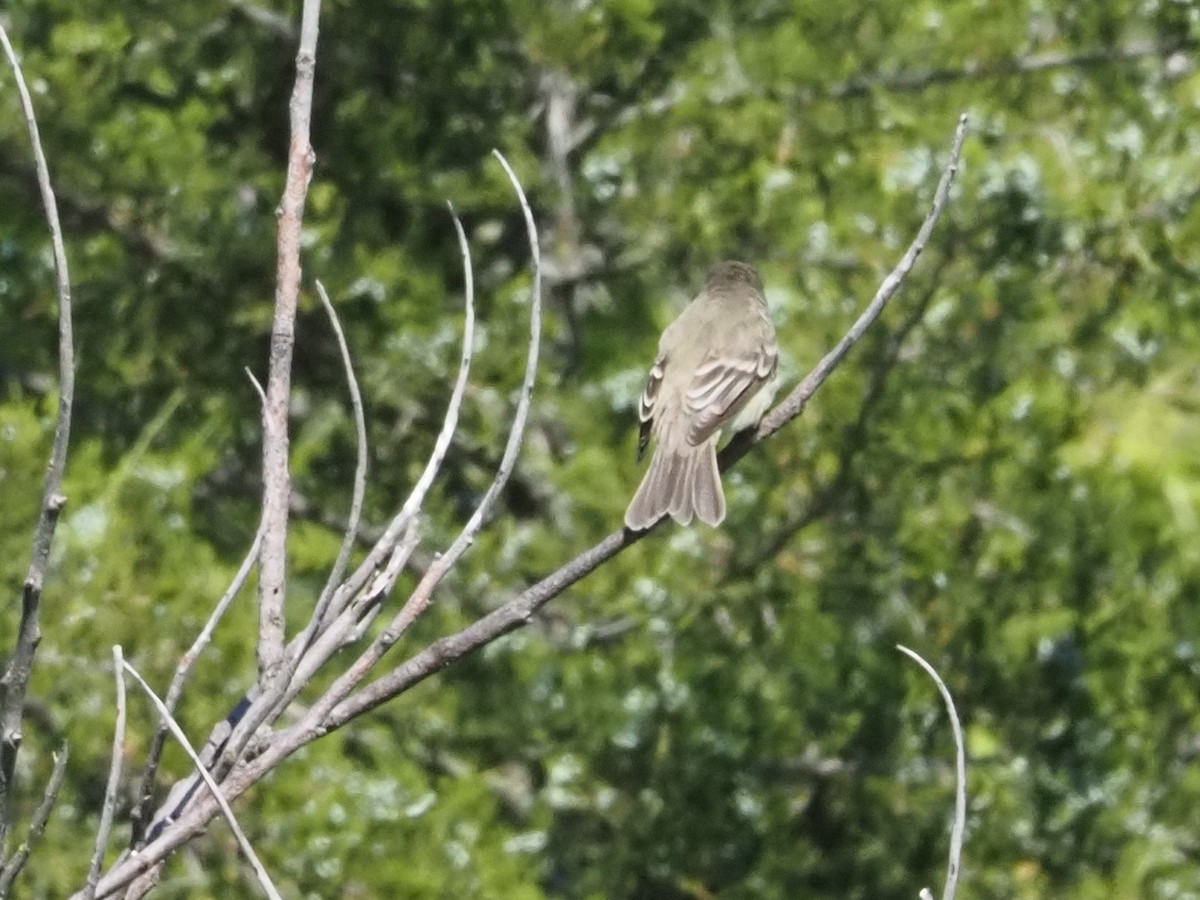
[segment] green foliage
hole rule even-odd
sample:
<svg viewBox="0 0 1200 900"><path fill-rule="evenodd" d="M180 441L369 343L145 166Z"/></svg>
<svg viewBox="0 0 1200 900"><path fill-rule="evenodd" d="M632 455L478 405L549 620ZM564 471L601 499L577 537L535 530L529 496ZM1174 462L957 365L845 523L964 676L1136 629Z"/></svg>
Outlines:
<svg viewBox="0 0 1200 900"><path fill-rule="evenodd" d="M313 125L318 162L305 221L305 276L328 284L346 328L368 407L371 471L367 520L385 522L420 472L443 415L460 342L462 275L445 199L463 215L476 254L481 332L461 428L428 506L424 555L442 549L480 499L503 449L525 352L528 273L521 217L489 148L499 145L521 172L557 274L547 286L546 346L526 448L500 510L394 659L474 619L615 528L638 478L632 410L658 332L718 258L737 255L761 266L793 381L839 337L902 251L924 215L960 111L973 123L954 200L920 265L890 310L795 423L726 477L731 515L720 531L664 529L581 582L534 622L285 764L237 809L286 894L317 897L909 898L941 879L953 791L949 730L933 687L892 645L914 646L943 672L963 714L971 762L964 897L1197 897L1200 515L1196 357L1200 350L1200 159L1188 114L1200 99L1194 2L895 3L398 0L325 4ZM30 896L61 897L82 881L99 812L112 718L111 644L162 688L244 554L256 527L260 438L257 399L241 371L265 366L294 41L264 13L295 15L295 4L16 1L4 13L31 83L68 238L80 359L76 428L21 762L18 820L26 821L62 736L73 750L63 802L22 884ZM7 597L19 596L53 419L55 311L45 229L10 73L0 83L0 562ZM310 291L298 322L292 457L298 508L291 546L293 626L316 597L339 544L354 461L354 433L336 344ZM180 717L198 740L253 680L255 611L248 587L197 668ZM255 890L222 824L166 872L163 896L252 896ZM566 85L578 138L562 180L545 120L551 92ZM140 766L155 716L133 699L126 765ZM174 749L165 760L168 780L189 770ZM12 616L0 621L0 646L12 646Z"/></svg>

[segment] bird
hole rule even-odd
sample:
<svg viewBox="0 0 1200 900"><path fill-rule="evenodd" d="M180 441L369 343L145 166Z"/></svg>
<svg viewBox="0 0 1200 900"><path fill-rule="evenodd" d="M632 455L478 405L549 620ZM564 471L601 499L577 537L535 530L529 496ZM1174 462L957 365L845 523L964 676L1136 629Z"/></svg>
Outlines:
<svg viewBox="0 0 1200 900"><path fill-rule="evenodd" d="M624 524L632 531L645 531L668 513L678 524L689 525L694 518L712 527L722 523L726 510L715 449L725 427L733 433L758 424L774 399L778 362L778 343L766 304L762 280L755 268L745 263L729 259L710 269L703 289L664 331L639 404L638 462L642 459L652 437L656 444L648 468L625 513Z"/></svg>

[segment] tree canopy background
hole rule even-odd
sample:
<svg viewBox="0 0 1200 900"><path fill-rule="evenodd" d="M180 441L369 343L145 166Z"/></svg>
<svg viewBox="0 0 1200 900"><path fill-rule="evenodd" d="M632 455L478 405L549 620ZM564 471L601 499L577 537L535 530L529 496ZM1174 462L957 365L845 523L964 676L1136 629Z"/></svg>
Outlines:
<svg viewBox="0 0 1200 900"><path fill-rule="evenodd" d="M541 222L548 260L547 341L529 439L500 511L409 640L415 644L467 622L614 528L637 482L635 402L659 332L720 258L745 258L763 271L790 377L804 371L838 338L904 249L926 209L960 111L974 123L952 205L906 289L804 415L728 476L729 518L720 530L666 528L599 570L519 631L288 762L239 806L242 822L280 885L300 896L540 898L909 898L941 876L953 787L951 737L933 687L893 646L914 646L947 678L966 725L970 786L964 898L1200 897L1200 462L1200 285L1198 4L1189 0L858 3L461 0L359 3L329 0L322 15L312 136L318 159L307 212L305 274L328 284L348 333L367 403L372 461L367 518L383 523L421 470L445 406L462 322L462 279L447 198L467 223L481 280L479 353L459 435L431 506L430 547L450 537L491 479L521 376L526 249L519 211L488 151L499 146L518 168ZM69 243L79 352L76 428L20 770L26 819L60 736L73 748L64 800L22 883L31 895L56 897L81 883L100 807L113 710L108 648L116 642L160 686L236 568L257 526L259 406L242 368L264 369L298 4L209 0L167 5L121 0L12 0L2 13L30 81ZM54 414L55 326L51 261L11 73L0 78L0 569L8 598L18 598ZM292 442L298 520L290 542L294 608L312 603L337 548L348 502L355 441L336 345L310 289L300 318ZM186 727L219 719L253 679L254 600L248 590L204 657L180 713ZM254 890L221 824L169 866L161 897L250 896ZM133 702L128 757L140 762L156 717ZM0 620L0 646L11 647L15 616Z"/></svg>

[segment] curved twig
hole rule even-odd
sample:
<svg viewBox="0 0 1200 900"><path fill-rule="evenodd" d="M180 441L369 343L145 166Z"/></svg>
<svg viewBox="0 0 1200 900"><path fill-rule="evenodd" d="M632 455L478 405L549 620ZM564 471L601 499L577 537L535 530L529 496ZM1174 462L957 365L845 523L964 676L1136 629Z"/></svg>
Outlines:
<svg viewBox="0 0 1200 900"><path fill-rule="evenodd" d="M391 589L418 542L417 515L443 461L455 432L473 357L475 316L473 268L469 244L463 226L452 205L448 203L462 258L465 299L465 318L458 372L441 428L429 460L405 503L351 579L335 590L325 610L315 613L305 631L288 650L295 659L288 687L275 709L286 706L336 650L348 643L352 634L360 628L366 611L359 607L377 602Z"/></svg>
<svg viewBox="0 0 1200 900"><path fill-rule="evenodd" d="M934 681L941 695L951 722L956 750L956 790L954 819L952 828L946 880L942 900L954 900L960 869L965 827L966 805L966 770L964 741L959 718L950 692L932 665L914 651L902 645L897 645L897 649L913 659ZM922 892L923 898L930 893L925 888Z"/></svg>
<svg viewBox="0 0 1200 900"><path fill-rule="evenodd" d="M363 589L371 578L384 564L385 559L391 554L413 518L421 508L425 498L437 475L455 433L473 358L475 317L473 268L469 245L462 225L452 205L448 203L455 229L462 259L465 297L465 317L459 368L442 424L432 452L422 473L399 512L391 521L368 555L336 595L342 601L333 603L335 613Z"/></svg>
<svg viewBox="0 0 1200 900"><path fill-rule="evenodd" d="M52 541L58 520L66 501L61 491L67 456L74 394L74 354L70 278L57 205L30 95L18 59L4 28L0 24L0 42L13 72L34 156L38 184L50 234L55 269L58 304L58 331L59 389L57 417L38 519L34 534L30 561L23 585L22 608L15 647L0 681L0 848L6 844L16 762L22 738L21 726L25 697L40 636L40 603Z"/></svg>
<svg viewBox="0 0 1200 900"><path fill-rule="evenodd" d="M530 319L530 336L525 371L517 406L505 450L493 481L460 534L447 550L428 568L412 595L385 631L385 639L394 642L429 605L433 591L474 540L511 474L522 444L531 406L532 394L538 368L541 331L541 298L542 268L537 226L521 183L500 150L493 150L493 154L503 167L517 195L524 217L531 253L533 272Z"/></svg>
<svg viewBox="0 0 1200 900"><path fill-rule="evenodd" d="M335 310L322 283L318 280L315 285L336 336L346 375L356 427L357 453L351 508L347 526L342 545L312 614L313 627L319 628L324 618L326 609L337 586L341 583L358 533L363 503L368 462L368 446L364 411L362 399L347 341Z"/></svg>

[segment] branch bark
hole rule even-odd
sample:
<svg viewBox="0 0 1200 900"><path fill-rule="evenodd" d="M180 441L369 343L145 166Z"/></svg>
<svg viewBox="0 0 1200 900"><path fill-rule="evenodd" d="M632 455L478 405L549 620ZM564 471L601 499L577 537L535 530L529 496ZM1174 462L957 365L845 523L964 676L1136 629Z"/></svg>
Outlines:
<svg viewBox="0 0 1200 900"><path fill-rule="evenodd" d="M264 537L260 557L258 661L259 683L266 693L276 690L284 675L285 658L284 653L286 610L286 550L290 488L288 423L297 302L301 280L300 243L304 209L315 157L309 140L320 0L304 0L300 41L296 61L296 76L290 104L291 136L285 187L278 213L279 223L276 290L263 421L264 441L263 468L264 487L263 492Z"/></svg>

